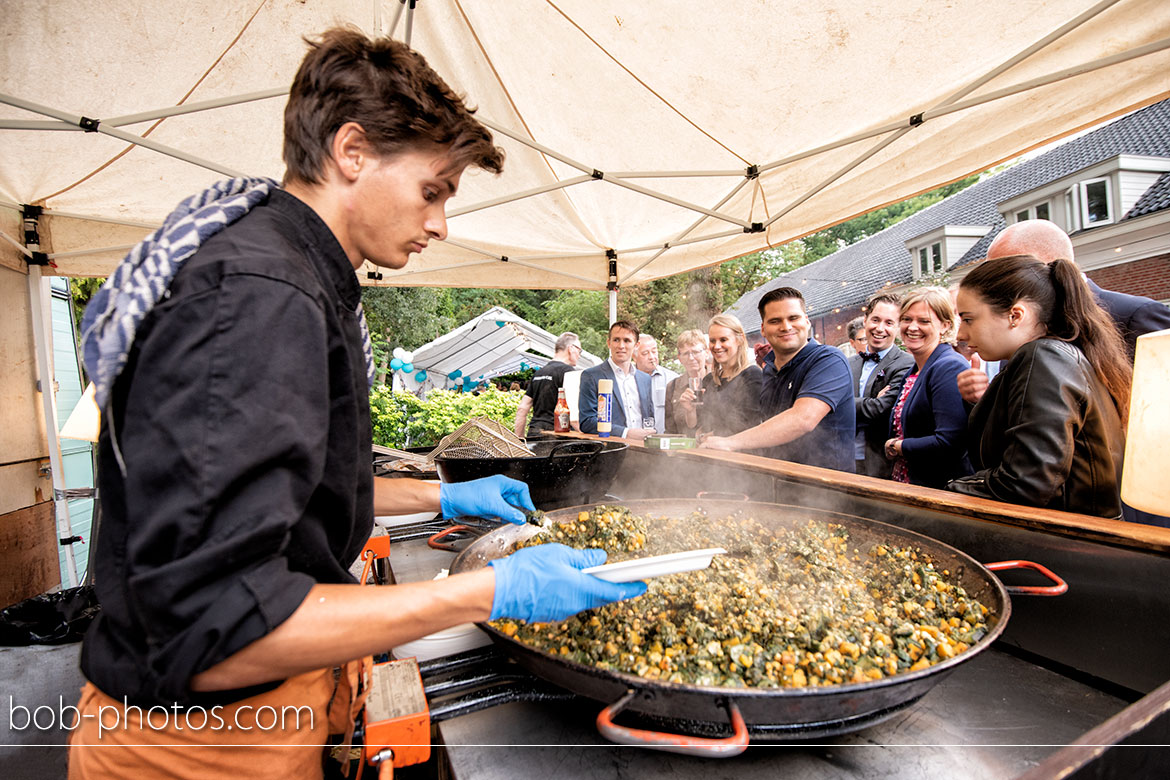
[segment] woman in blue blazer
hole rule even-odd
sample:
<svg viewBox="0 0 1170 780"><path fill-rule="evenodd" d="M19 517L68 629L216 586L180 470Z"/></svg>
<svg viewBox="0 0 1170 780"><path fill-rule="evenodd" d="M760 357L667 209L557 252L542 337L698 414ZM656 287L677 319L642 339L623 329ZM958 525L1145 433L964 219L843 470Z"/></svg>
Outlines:
<svg viewBox="0 0 1170 780"><path fill-rule="evenodd" d="M971 365L943 340L954 333L956 317L949 293L941 287L923 287L908 294L902 299L899 324L902 342L917 364L907 376L891 416L890 437L885 446L885 455L894 462L893 479L927 487L944 488L948 481L971 474L973 470L967 455L967 420L969 411L958 390L957 375Z"/></svg>

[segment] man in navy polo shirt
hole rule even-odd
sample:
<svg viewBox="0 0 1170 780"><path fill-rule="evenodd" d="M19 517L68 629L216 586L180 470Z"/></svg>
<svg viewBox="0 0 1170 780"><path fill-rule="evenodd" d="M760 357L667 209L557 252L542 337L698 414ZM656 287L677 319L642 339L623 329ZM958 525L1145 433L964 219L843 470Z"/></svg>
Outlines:
<svg viewBox="0 0 1170 780"><path fill-rule="evenodd" d="M703 447L730 451L762 450L770 457L854 473L855 409L850 368L841 350L818 343L809 337L811 327L801 292L788 286L768 291L759 301L762 333L772 349L765 360L761 404L767 419L759 425L728 437L709 437L703 440Z"/></svg>

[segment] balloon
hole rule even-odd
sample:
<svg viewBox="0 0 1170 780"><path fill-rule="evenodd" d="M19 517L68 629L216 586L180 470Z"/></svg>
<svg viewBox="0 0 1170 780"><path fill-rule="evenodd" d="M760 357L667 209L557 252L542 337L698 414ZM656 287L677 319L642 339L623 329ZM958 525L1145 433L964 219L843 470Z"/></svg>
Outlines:
<svg viewBox="0 0 1170 780"><path fill-rule="evenodd" d="M401 359L395 356L390 362L391 371L392 370L396 371L403 367L403 363Z"/></svg>
<svg viewBox="0 0 1170 780"><path fill-rule="evenodd" d="M399 358L401 362L405 362L403 358L405 351L402 347L397 347L392 350L392 354L394 358Z"/></svg>
<svg viewBox="0 0 1170 780"><path fill-rule="evenodd" d="M424 370L419 370L415 375L416 380L421 383L425 381L427 377L427 372Z"/></svg>
<svg viewBox="0 0 1170 780"><path fill-rule="evenodd" d="M401 356L404 362L408 363L412 362L413 356L413 352L404 350Z"/></svg>
<svg viewBox="0 0 1170 780"><path fill-rule="evenodd" d="M447 375L449 379L454 380L459 379L462 375L462 370L454 370Z"/></svg>
<svg viewBox="0 0 1170 780"><path fill-rule="evenodd" d="M414 368L412 363L408 362L403 362L402 369L404 373L409 373L413 372Z"/></svg>
<svg viewBox="0 0 1170 780"><path fill-rule="evenodd" d="M454 379L455 385L461 387L465 385L465 381L463 377L459 376Z"/></svg>

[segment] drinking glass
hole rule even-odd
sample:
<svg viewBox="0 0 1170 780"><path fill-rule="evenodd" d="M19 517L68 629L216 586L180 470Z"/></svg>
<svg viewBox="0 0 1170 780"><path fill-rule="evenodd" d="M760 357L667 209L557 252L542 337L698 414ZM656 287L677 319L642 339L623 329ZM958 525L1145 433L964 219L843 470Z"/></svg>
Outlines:
<svg viewBox="0 0 1170 780"><path fill-rule="evenodd" d="M697 406L703 405L701 399L703 391L701 377L688 377L688 384L694 396L693 404Z"/></svg>

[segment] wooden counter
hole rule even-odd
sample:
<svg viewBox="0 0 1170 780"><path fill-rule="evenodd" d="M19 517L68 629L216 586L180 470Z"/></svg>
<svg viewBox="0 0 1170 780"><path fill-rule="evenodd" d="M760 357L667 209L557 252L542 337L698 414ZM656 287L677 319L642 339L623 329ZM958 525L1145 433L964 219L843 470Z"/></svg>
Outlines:
<svg viewBox="0 0 1170 780"><path fill-rule="evenodd" d="M664 451L645 448L641 442L613 437L609 438L630 445L630 455L611 492L623 498L691 497L700 490L747 494L752 500L791 503L792 486L805 486L871 499L940 511L995 523L1040 530L1050 533L1126 547L1170 553L1170 529L994 501L956 493L752 455L701 449ZM599 437L574 432L557 436L591 439Z"/></svg>

